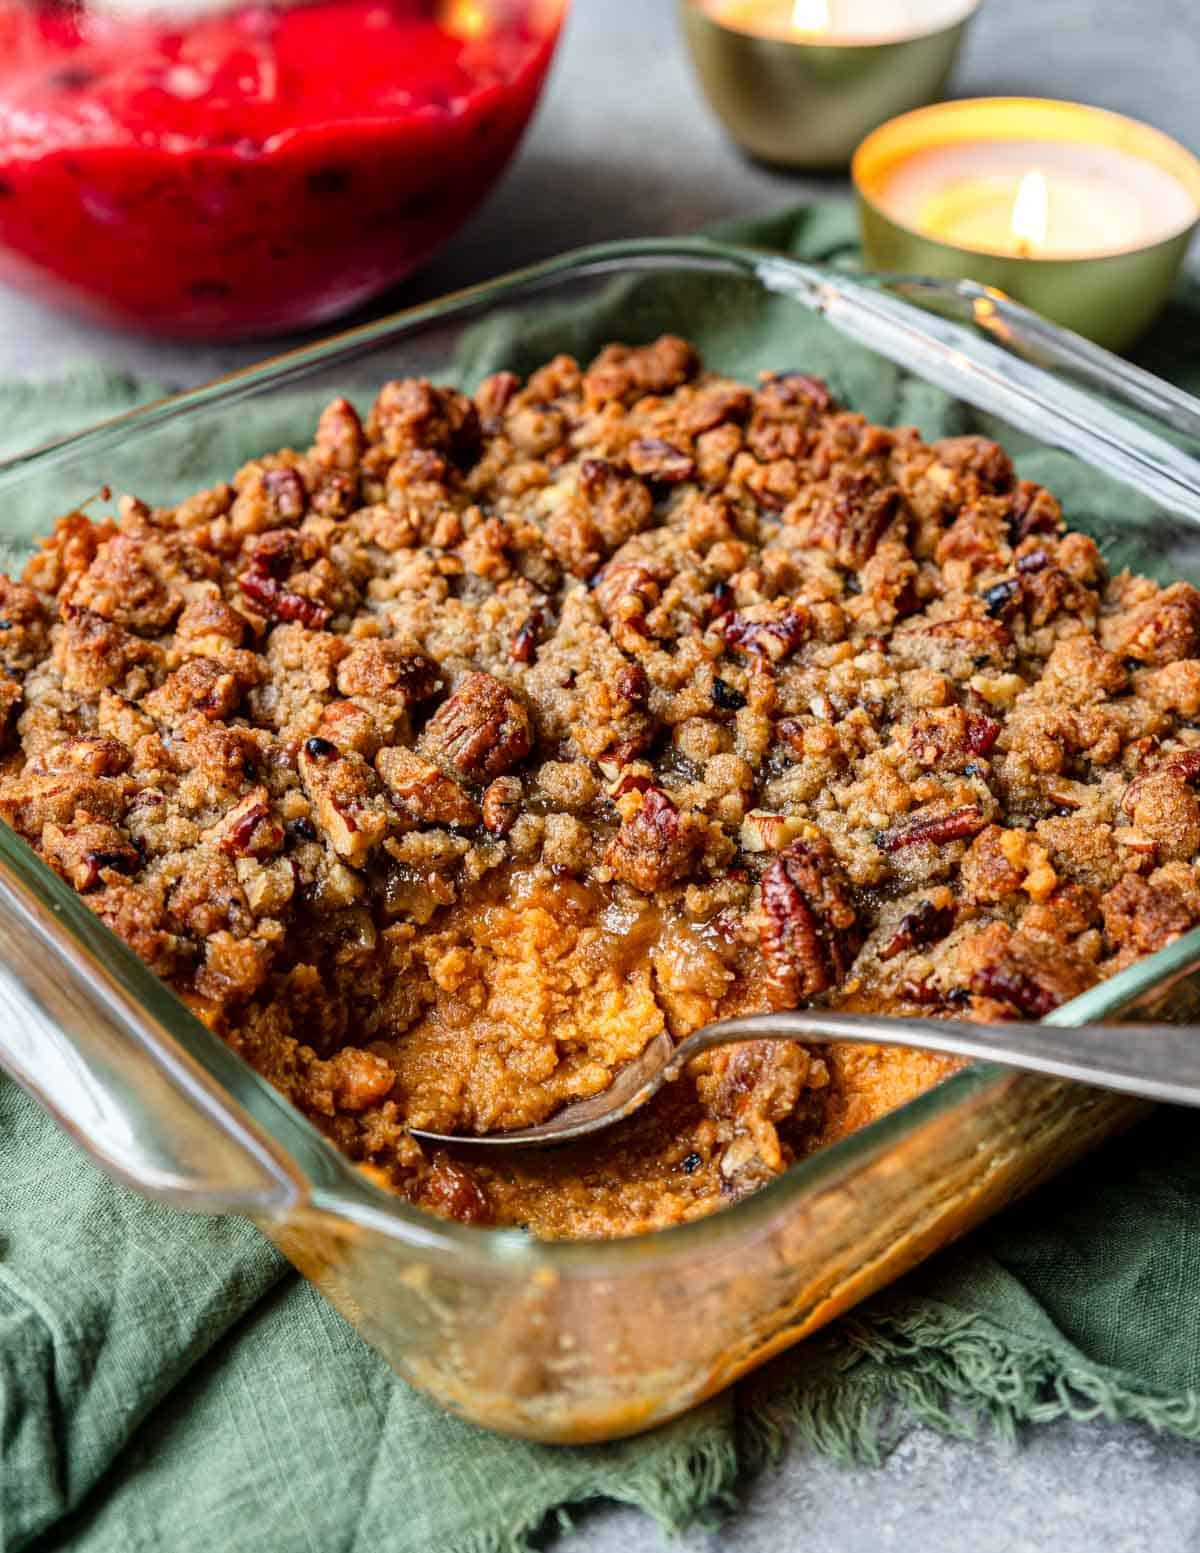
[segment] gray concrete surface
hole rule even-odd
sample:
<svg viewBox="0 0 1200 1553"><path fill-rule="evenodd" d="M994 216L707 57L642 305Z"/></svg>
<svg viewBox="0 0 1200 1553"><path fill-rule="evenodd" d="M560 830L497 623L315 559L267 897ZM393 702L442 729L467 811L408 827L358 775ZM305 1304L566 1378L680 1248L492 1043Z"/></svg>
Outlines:
<svg viewBox="0 0 1200 1553"><path fill-rule="evenodd" d="M651 1553L674 1546L681 1553L957 1553L1037 1553L1053 1547L1057 1553L1181 1553L1200 1544L1200 1450L1132 1428L1098 1422L1042 1427L1018 1444L950 1441L916 1430L879 1470L845 1471L795 1449L780 1468L751 1485L742 1512L719 1532L668 1543L639 1514L614 1507L592 1511L569 1541L570 1553ZM426 297L584 242L625 235L688 231L706 222L845 191L840 179L802 180L749 165L726 143L691 81L675 29L673 0L578 0L544 105L517 163L484 209L429 270L386 299L376 311ZM955 83L961 95L1016 93L1083 99L1145 118L1194 145L1200 143L1200 7L1195 0L986 0ZM175 385L193 384L282 346L183 347L100 331L0 290L0 373L53 376L72 360L90 355Z"/></svg>

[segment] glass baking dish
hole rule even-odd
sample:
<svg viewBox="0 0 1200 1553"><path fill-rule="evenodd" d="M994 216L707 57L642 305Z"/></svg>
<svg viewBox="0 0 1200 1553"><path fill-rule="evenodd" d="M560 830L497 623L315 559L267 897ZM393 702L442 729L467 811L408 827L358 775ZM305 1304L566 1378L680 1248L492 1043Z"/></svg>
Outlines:
<svg viewBox="0 0 1200 1553"><path fill-rule="evenodd" d="M600 1440L642 1430L684 1410L827 1321L1144 1113L1143 1103L1058 1081L978 1064L781 1176L762 1192L707 1220L622 1242L541 1244L516 1231L465 1227L432 1218L379 1191L180 1003L21 842L0 826L0 1063L44 1104L103 1168L138 1191L187 1210L247 1214L406 1378L453 1411L496 1429L550 1441ZM319 406L339 393L366 405L386 377L424 373L468 387L501 365L522 372L560 350L587 357L616 333L631 341L703 329L710 366L804 367L827 375L840 399L876 419L900 406L919 423L933 384L961 400L963 430L980 423L1011 446L1020 468L1052 486L1079 459L1104 475L1106 499L1068 517L1097 538L1113 563L1200 581L1200 414L1193 401L972 285L848 277L752 250L695 240L593 248L365 327L120 418L0 466L0 565L12 570L57 514L128 488L154 504L175 501L268 447L308 444ZM1114 1017L1136 1007L1140 1016L1188 1018L1199 1001L1200 929L1050 1015L1060 1025Z"/></svg>

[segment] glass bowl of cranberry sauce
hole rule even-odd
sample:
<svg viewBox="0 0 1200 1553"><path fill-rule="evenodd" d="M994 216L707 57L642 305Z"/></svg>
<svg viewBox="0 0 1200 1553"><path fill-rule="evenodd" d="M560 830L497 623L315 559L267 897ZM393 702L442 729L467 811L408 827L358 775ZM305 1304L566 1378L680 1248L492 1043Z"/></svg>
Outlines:
<svg viewBox="0 0 1200 1553"><path fill-rule="evenodd" d="M299 4L232 4L201 0L0 0L0 280L110 323L177 337L225 339L284 332L318 324L363 302L423 264L473 211L500 175L533 112L555 47L566 0L315 0Z"/></svg>

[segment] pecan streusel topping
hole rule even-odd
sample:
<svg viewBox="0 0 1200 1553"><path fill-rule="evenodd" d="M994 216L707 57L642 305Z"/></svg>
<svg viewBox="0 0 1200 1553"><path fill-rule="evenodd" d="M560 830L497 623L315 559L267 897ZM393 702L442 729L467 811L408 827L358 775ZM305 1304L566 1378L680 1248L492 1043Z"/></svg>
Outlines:
<svg viewBox="0 0 1200 1553"><path fill-rule="evenodd" d="M1200 592L1107 572L1094 541L1067 528L1053 494L1018 477L1002 447L977 435L927 443L840 409L819 379L782 371L753 389L705 371L689 344L668 336L647 347L610 346L587 369L559 356L528 379L497 373L471 397L418 380L386 383L364 421L344 398L324 410L311 449L272 452L172 509L124 497L114 521L64 516L17 583L0 578L0 814L209 1025L378 1179L434 1212L556 1236L627 1234L707 1213L941 1078L953 1065L918 1052L766 1043L714 1053L608 1139L494 1165L466 1148L427 1154L406 1129L487 1131L530 1124L608 1085L615 1071L663 1029L678 1037L717 1017L818 999L843 1007L994 1019L1037 1017L1200 922Z"/></svg>

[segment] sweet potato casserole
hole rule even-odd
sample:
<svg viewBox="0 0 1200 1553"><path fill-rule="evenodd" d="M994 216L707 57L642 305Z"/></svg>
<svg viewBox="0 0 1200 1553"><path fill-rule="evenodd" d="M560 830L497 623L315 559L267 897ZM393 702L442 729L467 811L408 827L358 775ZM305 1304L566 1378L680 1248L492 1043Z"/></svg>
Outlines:
<svg viewBox="0 0 1200 1553"><path fill-rule="evenodd" d="M1034 1019L1200 921L1200 592L1107 572L1093 540L1067 529L1051 492L1018 478L1003 448L977 435L927 443L840 409L819 379L785 370L753 388L706 372L686 342L667 336L644 348L608 347L587 369L559 356L528 379L496 373L471 397L415 379L386 383L364 422L346 399L327 406L308 452L274 451L171 509L122 496L116 521L65 515L16 583L0 578L0 699L6 732L0 814L192 1008L372 1176L436 1213L554 1236L624 1235L708 1213L941 1078L946 1060L885 1049L761 1043L712 1054L610 1137L491 1162L474 1150L424 1151L409 1126L468 1134L528 1125L601 1088L660 1031L680 1036L719 1016L822 1000L842 1008Z"/></svg>

